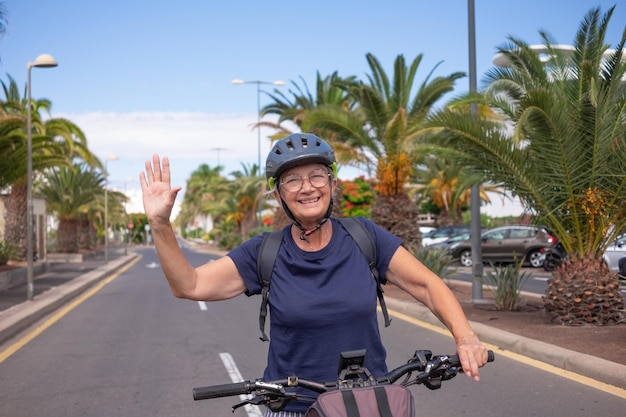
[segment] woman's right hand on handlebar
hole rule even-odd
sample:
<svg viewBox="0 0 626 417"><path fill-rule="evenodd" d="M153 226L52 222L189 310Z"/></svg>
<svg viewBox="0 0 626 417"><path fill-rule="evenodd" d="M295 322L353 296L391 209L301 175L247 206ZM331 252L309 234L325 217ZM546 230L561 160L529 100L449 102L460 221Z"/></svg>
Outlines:
<svg viewBox="0 0 626 417"><path fill-rule="evenodd" d="M144 209L148 220L151 225L165 223L169 223L169 219L172 211L177 194L182 188L179 186L172 188L170 182L170 168L169 159L165 156L161 161L158 155L154 154L151 161L147 160L145 163L146 172L140 172L140 183L142 191Z"/></svg>
<svg viewBox="0 0 626 417"><path fill-rule="evenodd" d="M472 378L476 381L479 381L479 368L485 365L488 361L489 356L487 349L474 334L463 338L457 342L457 353L465 375Z"/></svg>

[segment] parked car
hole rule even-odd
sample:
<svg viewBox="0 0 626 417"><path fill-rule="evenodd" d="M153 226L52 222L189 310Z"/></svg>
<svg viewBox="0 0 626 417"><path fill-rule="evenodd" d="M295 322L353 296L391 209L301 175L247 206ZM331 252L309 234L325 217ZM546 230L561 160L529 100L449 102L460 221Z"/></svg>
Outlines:
<svg viewBox="0 0 626 417"><path fill-rule="evenodd" d="M533 268L542 267L545 256L541 248L552 247L559 240L544 227L519 225L521 226L505 226L492 229L483 233L481 239L482 258L483 262L492 262L496 263L521 261L523 257ZM447 252L454 258L458 260L464 266L472 266L471 247L471 241L467 239L451 245Z"/></svg>
<svg viewBox="0 0 626 417"><path fill-rule="evenodd" d="M422 236L432 232L437 229L435 228L437 227L425 226L419 226L419 230L422 235Z"/></svg>
<svg viewBox="0 0 626 417"><path fill-rule="evenodd" d="M610 270L619 272L619 266L620 259L626 257L626 234L618 236L616 240L611 243L603 255L604 262L606 263Z"/></svg>
<svg viewBox="0 0 626 417"><path fill-rule="evenodd" d="M451 237L444 241L428 245L428 248L439 249L447 250L448 249L454 244L458 242L470 239L470 232L466 232L461 234Z"/></svg>
<svg viewBox="0 0 626 417"><path fill-rule="evenodd" d="M469 233L470 230L470 226L446 226L434 230L428 233L422 235L422 246L427 247L436 243L444 242L450 238L465 233Z"/></svg>

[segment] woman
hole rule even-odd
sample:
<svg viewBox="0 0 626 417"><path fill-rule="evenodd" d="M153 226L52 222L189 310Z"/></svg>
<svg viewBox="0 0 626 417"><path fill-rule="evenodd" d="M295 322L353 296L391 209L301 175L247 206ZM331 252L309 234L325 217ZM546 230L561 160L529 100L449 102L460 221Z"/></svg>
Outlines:
<svg viewBox="0 0 626 417"><path fill-rule="evenodd" d="M331 215L333 193L337 186L337 167L333 149L316 135L298 133L277 141L266 160L266 174L271 191L293 223L283 229L283 239L274 266L269 302L271 316L268 361L264 376L265 380L277 380L293 374L306 379L328 381L336 379L339 352L365 348L367 352L365 366L376 376L386 373L385 354L378 327L376 308L376 284L372 278L368 264L354 240ZM151 227L154 243L164 272L174 296L193 300L214 301L228 299L244 293L248 296L261 293L257 270L257 257L263 237L259 236L244 243L220 259L195 268L188 263L179 247L169 219L176 195L182 187L171 187L169 161L154 154L152 162L146 161L146 173L140 175L145 212ZM478 381L479 369L487 362L487 351L471 328L456 298L442 280L403 248L399 239L366 219L360 219L375 241L382 283L391 282L427 306L450 330L457 345L457 351L466 375ZM286 412L304 414L309 404L293 402L287 405ZM267 416L281 416L268 410Z"/></svg>

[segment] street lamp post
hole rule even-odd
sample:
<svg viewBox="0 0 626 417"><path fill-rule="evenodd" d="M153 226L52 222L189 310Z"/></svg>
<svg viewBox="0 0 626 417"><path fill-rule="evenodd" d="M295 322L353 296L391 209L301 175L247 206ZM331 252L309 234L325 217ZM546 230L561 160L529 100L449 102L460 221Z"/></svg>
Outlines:
<svg viewBox="0 0 626 417"><path fill-rule="evenodd" d="M104 172L105 179L104 202L104 237L105 247L104 252L105 258L105 262L108 262L109 257L108 254L108 171L107 167L108 165L108 161L114 161L119 158L114 154L110 154L105 161Z"/></svg>
<svg viewBox="0 0 626 417"><path fill-rule="evenodd" d="M124 196L126 200L125 199L124 208L125 220L127 224L125 228L126 232L124 234L124 255L127 255L127 251L129 232L128 224L130 219L129 218L127 207L128 197L126 193L127 193L127 184L134 181L132 177L129 177L124 183Z"/></svg>
<svg viewBox="0 0 626 417"><path fill-rule="evenodd" d="M220 147L210 148L211 151L216 151L217 153L217 168L221 167L220 166L220 151L227 150L229 150L228 149Z"/></svg>
<svg viewBox="0 0 626 417"><path fill-rule="evenodd" d="M40 68L49 68L58 66L57 62L51 55L43 54L37 57L34 62L27 62L27 300L32 300L34 296L33 263L33 178L32 155L32 126L31 72L31 68L35 67Z"/></svg>
<svg viewBox="0 0 626 417"><path fill-rule="evenodd" d="M260 95L261 90L260 87L262 85L270 85L281 86L285 84L283 81L274 81L272 82L255 80L257 81L247 81L236 79L231 81L232 84L240 85L243 84L256 84L257 88L257 121L258 143L258 161L259 171L261 171L261 143L260 122L261 118Z"/></svg>
<svg viewBox="0 0 626 417"><path fill-rule="evenodd" d="M483 272L481 239L480 196L480 184L474 184L471 189L470 200L471 226L470 230L472 261L472 299L474 303L479 303L483 302L482 282ZM468 31L469 53L469 73L470 93L476 92L476 60L475 19L475 15L474 0L468 0ZM477 118L478 109L476 103L470 103L470 117Z"/></svg>
<svg viewBox="0 0 626 417"><path fill-rule="evenodd" d="M285 84L284 82L279 80L271 82L258 80L254 81L246 81L238 79L235 79L230 82L233 84L239 85L244 84L256 84L257 88L257 125L258 147L258 164L259 176L262 172L261 161L261 136L260 125L261 117L260 94L261 91L260 86L263 85L270 85L281 86ZM261 224L261 218L260 207L259 205L258 214L258 219L259 227Z"/></svg>

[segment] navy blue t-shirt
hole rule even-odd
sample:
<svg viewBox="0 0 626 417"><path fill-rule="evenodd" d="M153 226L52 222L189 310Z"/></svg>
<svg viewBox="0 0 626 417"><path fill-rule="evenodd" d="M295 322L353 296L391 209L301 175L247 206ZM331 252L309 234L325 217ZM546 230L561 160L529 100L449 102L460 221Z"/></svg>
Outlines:
<svg viewBox="0 0 626 417"><path fill-rule="evenodd" d="M336 219L331 219L333 228L332 238L327 246L316 252L308 252L299 248L293 240L289 226L283 229L283 239L275 263L269 293L269 335L270 341L267 366L264 375L266 381L282 379L292 375L319 382L336 381L340 353L346 350L367 349L365 366L377 377L386 373L386 352L382 344L377 321L377 299L376 284L364 255L354 240ZM260 294L261 286L257 273L257 255L264 236L259 236L245 242L227 255L233 260L247 287L246 295ZM387 282L384 278L391 258L401 243L400 239L364 218L360 218L375 241L377 253L377 267L381 275L381 283ZM286 411L306 411L308 404L290 403Z"/></svg>

